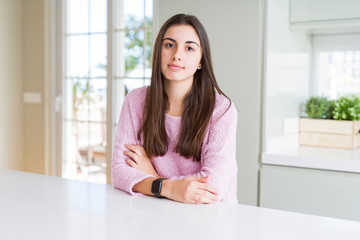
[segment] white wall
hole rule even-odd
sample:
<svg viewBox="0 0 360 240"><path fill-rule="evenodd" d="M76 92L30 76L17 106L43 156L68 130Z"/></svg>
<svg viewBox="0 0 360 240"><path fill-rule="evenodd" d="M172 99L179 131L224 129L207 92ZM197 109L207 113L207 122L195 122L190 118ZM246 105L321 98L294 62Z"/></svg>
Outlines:
<svg viewBox="0 0 360 240"><path fill-rule="evenodd" d="M287 138L283 136L283 124L284 119L289 118L299 117L300 110L300 104L305 102L309 95L310 87L310 79L311 43L311 38L303 33L289 30L289 0L267 0L266 38L265 57L266 61L265 66L265 87L266 91L265 104L265 130L264 135L266 139L266 151L272 150L278 145L283 146L290 143L292 139L298 140L297 136L289 136Z"/></svg>
<svg viewBox="0 0 360 240"><path fill-rule="evenodd" d="M170 16L179 13L183 13L192 14L198 17L205 27L209 36L210 40L213 61L216 77L221 88L233 101L239 110L238 116L237 137L238 187L238 198L240 203L255 205L257 204L260 135L261 89L262 36L262 0L227 0L219 1L197 0L184 0L180 1L170 0L158 0L159 20L160 27Z"/></svg>
<svg viewBox="0 0 360 240"><path fill-rule="evenodd" d="M22 95L22 90L23 86L22 81L22 70L23 66L22 61L23 52L22 41L22 32L23 28L22 17L22 0L0 0L0 154L0 168L19 170L23 170L23 118Z"/></svg>
<svg viewBox="0 0 360 240"><path fill-rule="evenodd" d="M44 96L45 74L45 23L45 0L0 0L0 117L0 150L1 154L0 163L0 168L4 168L27 171L38 173L45 173L45 166L44 154L45 150L44 137L45 127L44 118L44 103L38 104L23 104L23 92L37 92Z"/></svg>

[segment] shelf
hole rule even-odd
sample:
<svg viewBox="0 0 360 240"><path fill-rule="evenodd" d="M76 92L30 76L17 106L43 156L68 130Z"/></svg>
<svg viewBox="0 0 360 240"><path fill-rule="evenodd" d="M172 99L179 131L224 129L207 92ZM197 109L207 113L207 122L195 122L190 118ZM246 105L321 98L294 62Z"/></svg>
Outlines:
<svg viewBox="0 0 360 240"><path fill-rule="evenodd" d="M315 147L309 147L301 146L296 148L281 150L264 153L262 155L262 162L263 164L287 166L326 170L348 172L356 173L360 173L360 148L352 150L342 149L325 148Z"/></svg>
<svg viewBox="0 0 360 240"><path fill-rule="evenodd" d="M358 10L360 6L360 2L352 0L334 0L330 1L326 0L319 0L315 1L311 0L291 0L289 3L289 18L290 28L293 30L300 30L305 31L310 34L330 34L349 33L358 32L360 25L360 13Z"/></svg>
<svg viewBox="0 0 360 240"><path fill-rule="evenodd" d="M306 22L294 23L290 23L289 28L292 32L293 31L303 32L310 35L327 35L332 34L330 35L339 34L350 34L359 33L360 31L360 20L352 20L354 21L334 22L330 21L326 22L327 21L321 22Z"/></svg>

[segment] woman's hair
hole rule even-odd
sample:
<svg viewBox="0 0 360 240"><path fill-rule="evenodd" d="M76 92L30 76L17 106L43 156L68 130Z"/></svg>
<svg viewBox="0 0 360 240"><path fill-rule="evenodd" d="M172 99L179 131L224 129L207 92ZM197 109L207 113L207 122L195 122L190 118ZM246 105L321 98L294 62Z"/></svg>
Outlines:
<svg viewBox="0 0 360 240"><path fill-rule="evenodd" d="M181 121L181 127L177 145L175 151L183 156L187 158L192 157L196 161L200 161L201 149L202 143L206 133L215 104L215 89L221 94L227 97L218 86L213 70L211 57L209 40L204 27L195 16L183 14L177 14L167 20L161 28L155 41L153 52L152 71L151 84L147 90L143 115L143 123L137 134L139 141L142 132L144 139L144 147L149 157L165 155L168 150L168 138L165 127L165 114L169 106L168 97L164 89L164 77L161 72L161 52L163 39L166 32L171 26L186 25L193 26L199 37L202 49L201 68L196 71L194 75L193 84L191 89L185 98L183 104L183 111Z"/></svg>

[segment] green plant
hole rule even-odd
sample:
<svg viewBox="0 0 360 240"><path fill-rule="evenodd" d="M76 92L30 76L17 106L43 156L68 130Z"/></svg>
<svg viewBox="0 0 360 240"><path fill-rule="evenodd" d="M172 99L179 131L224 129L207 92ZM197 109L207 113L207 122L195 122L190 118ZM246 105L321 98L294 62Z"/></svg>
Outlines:
<svg viewBox="0 0 360 240"><path fill-rule="evenodd" d="M338 99L335 103L335 107L333 111L333 118L337 120L360 120L360 95L351 94L342 97Z"/></svg>
<svg viewBox="0 0 360 240"><path fill-rule="evenodd" d="M127 28L132 30L126 32L125 47L129 53L125 59L125 67L126 71L135 69L139 63L143 56L147 66L151 66L152 56L152 33L150 30L146 30L145 33L143 31L135 30L133 29L140 29L145 28L149 29L152 25L152 19L148 17L145 17L144 20L139 20L134 16L129 16L127 23ZM145 50L144 47L144 39L146 36L145 43Z"/></svg>
<svg viewBox="0 0 360 240"><path fill-rule="evenodd" d="M125 71L127 72L135 69L142 60L146 61L145 62L145 67L151 67L152 57L152 34L151 30L152 22L152 18L147 17L143 20L139 20L134 16L130 15L126 21L127 24L126 29L127 29L125 39L121 40L125 42L125 49L129 53L125 55ZM99 63L96 67L105 71L107 66L106 63ZM145 50L144 49L144 37L146 37ZM142 28L149 29L144 31L140 30Z"/></svg>
<svg viewBox="0 0 360 240"><path fill-rule="evenodd" d="M332 119L332 113L335 106L335 104L333 100L328 100L328 98L324 97L310 97L307 101L305 107L305 112L309 118L318 119Z"/></svg>
<svg viewBox="0 0 360 240"><path fill-rule="evenodd" d="M85 103L90 104L88 103L94 102L94 101L91 96L94 91L90 83L90 81L84 80L80 78L77 78L73 80L73 113L75 118L76 115L81 105Z"/></svg>

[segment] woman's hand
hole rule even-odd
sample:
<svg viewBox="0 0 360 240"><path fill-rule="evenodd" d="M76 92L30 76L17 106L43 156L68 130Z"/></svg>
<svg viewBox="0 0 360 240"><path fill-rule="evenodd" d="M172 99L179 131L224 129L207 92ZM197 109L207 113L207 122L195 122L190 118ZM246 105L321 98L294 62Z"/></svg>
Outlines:
<svg viewBox="0 0 360 240"><path fill-rule="evenodd" d="M212 203L218 200L217 198L218 192L216 189L205 183L209 180L209 176L205 177L190 177L179 180L167 180L163 181L163 187L161 193L161 195L170 199L180 202L186 203L197 204Z"/></svg>
<svg viewBox="0 0 360 240"><path fill-rule="evenodd" d="M159 176L153 166L150 159L149 159L145 150L142 146L136 145L129 145L125 144L125 147L129 149L131 151L124 151L124 154L130 157L132 159L127 159L126 161L130 166L139 170L143 172L154 176L158 178Z"/></svg>

